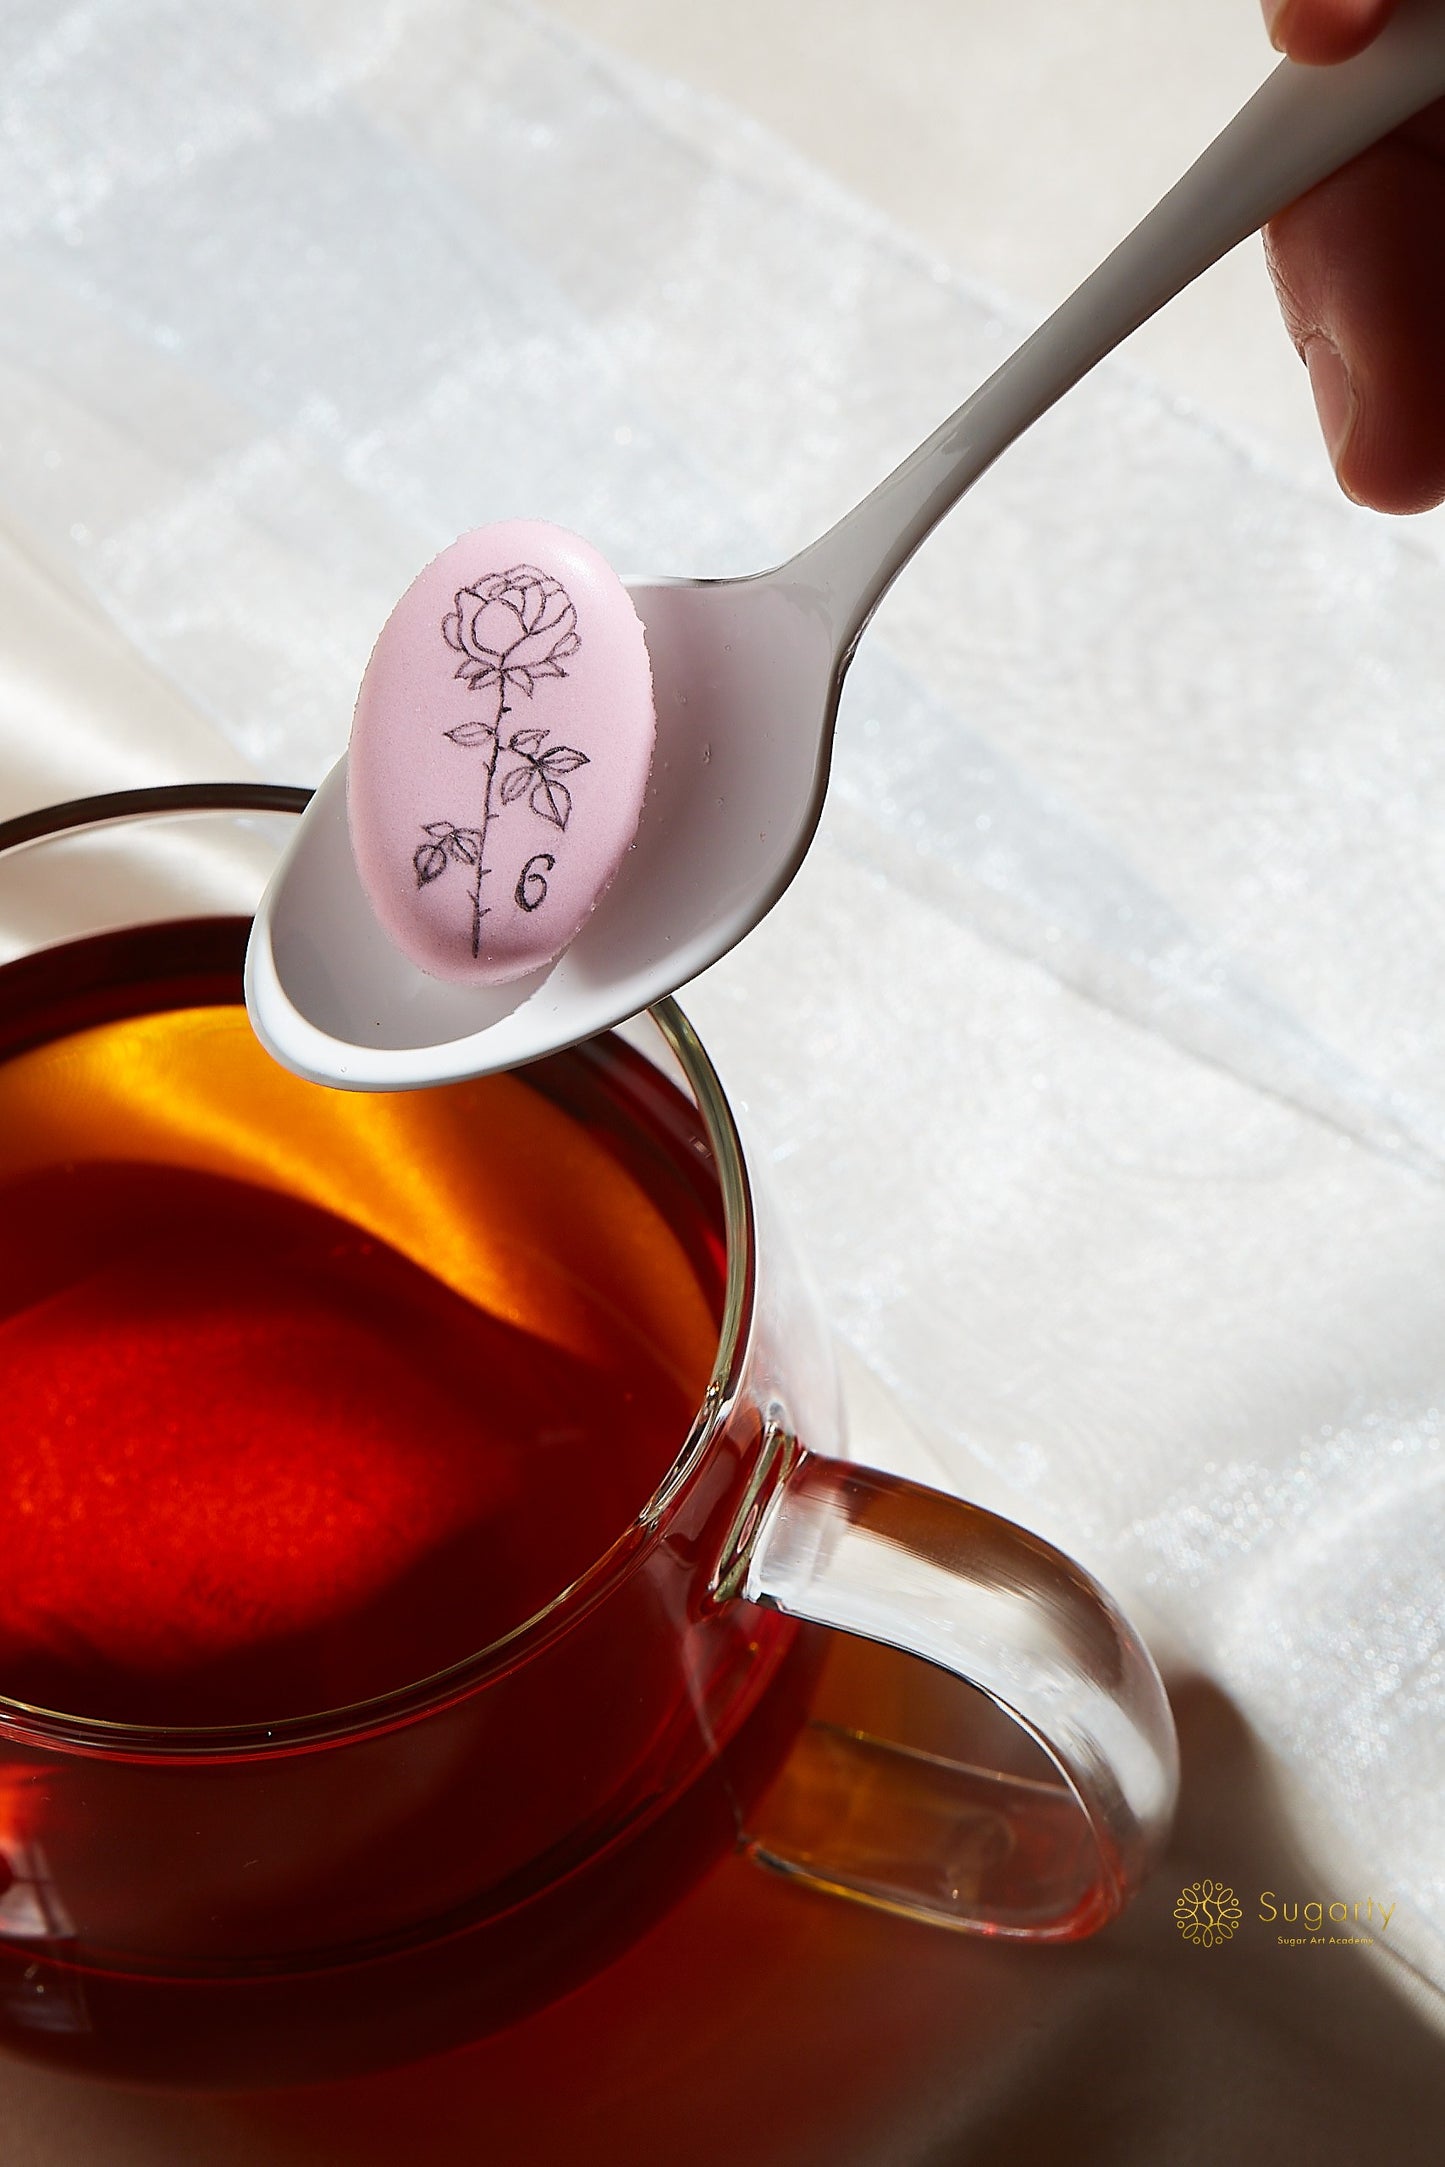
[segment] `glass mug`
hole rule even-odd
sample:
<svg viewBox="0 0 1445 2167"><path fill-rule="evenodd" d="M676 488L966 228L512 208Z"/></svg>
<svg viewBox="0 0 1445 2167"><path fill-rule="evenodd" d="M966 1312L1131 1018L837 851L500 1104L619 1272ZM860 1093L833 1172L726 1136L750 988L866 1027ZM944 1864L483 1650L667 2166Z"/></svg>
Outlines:
<svg viewBox="0 0 1445 2167"><path fill-rule="evenodd" d="M300 1083L258 1053L238 1005L248 916L305 791L215 784L119 793L0 823L0 1223L26 1272L60 1220L105 1242L105 1180L142 1180L122 1201L132 1215L167 1168L327 1204L386 1191L368 1226L405 1247L417 1190L436 1177L394 1123L424 1122L463 1238L487 1236L563 1298L581 1274L529 1220L468 1227L494 1205L466 1190L483 1089L502 1089L547 1131L599 1152L603 1310L615 1319L630 1281L616 1182L665 1228L666 1272L633 1272L649 1332L683 1285L704 1298L711 1369L637 1501L586 1524L565 1483L529 1502L534 1525L575 1524L592 1546L538 1594L514 1529L485 1572L518 1577L502 1629L442 1660L411 1632L427 1588L414 1573L385 1619L385 1657L404 1674L344 1672L329 1701L288 1640L272 1706L229 1701L235 1674L220 1667L217 1705L66 1709L66 1632L54 1672L0 1702L0 2044L79 2070L212 2088L305 2081L415 2057L500 2027L603 1966L737 1844L794 1880L948 1928L1023 1939L1077 1939L1118 1913L1145 1874L1166 1833L1177 1783L1174 1732L1158 1674L1136 1634L1089 1575L1038 1538L964 1502L848 1462L827 1328L753 1174L708 1058L675 1004L515 1078L377 1100ZM888 1647L927 1699L978 1710L994 1727L968 1756L942 1731L895 1736L861 1703L820 1712L816 1680L830 1648ZM133 1613L166 1568L117 1553L96 1556L81 1606L124 1581ZM0 1620L0 1686L16 1684L4 1631L26 1599L24 1551ZM38 1210L33 1182L64 1179L75 1204ZM458 1563L459 1602L486 1577L469 1554ZM540 1158L524 1178L533 1199L552 1177ZM446 1299L470 1297L465 1256Z"/></svg>

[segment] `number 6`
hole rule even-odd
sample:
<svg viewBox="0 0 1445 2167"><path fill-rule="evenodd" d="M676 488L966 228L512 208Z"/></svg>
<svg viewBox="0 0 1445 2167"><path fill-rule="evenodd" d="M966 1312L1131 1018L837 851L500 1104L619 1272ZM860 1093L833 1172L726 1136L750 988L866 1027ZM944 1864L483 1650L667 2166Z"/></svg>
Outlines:
<svg viewBox="0 0 1445 2167"><path fill-rule="evenodd" d="M534 912L546 898L548 891L546 876L555 866L555 856L546 852L540 852L531 857L523 867L514 892L514 900L521 909L529 913Z"/></svg>

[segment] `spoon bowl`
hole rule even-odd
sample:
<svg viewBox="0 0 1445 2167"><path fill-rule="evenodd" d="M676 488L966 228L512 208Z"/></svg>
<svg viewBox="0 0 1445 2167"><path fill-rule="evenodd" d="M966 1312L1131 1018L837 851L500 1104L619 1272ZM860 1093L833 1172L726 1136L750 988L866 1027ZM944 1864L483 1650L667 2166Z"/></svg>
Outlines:
<svg viewBox="0 0 1445 2167"><path fill-rule="evenodd" d="M258 911L247 961L246 1000L259 1038L280 1061L311 1079L348 1088L398 1090L516 1066L603 1030L684 984L729 950L774 906L802 862L823 808L840 687L859 636L883 594L935 525L997 457L1119 342L1261 223L1445 91L1445 0L1407 0L1367 52L1333 69L1282 64L1170 193L1042 327L921 447L819 541L777 570L737 580L628 582L647 639L657 711L656 751L641 823L621 871L571 944L551 967L497 988L471 989L429 978L389 944L364 896L349 849L343 761L320 787Z"/></svg>
<svg viewBox="0 0 1445 2167"><path fill-rule="evenodd" d="M803 859L822 808L842 669L830 594L793 567L744 581L627 583L644 628L653 671L658 733L646 804L635 843L598 908L555 965L502 986L473 988L444 982L421 972L387 940L362 890L348 838L344 758L322 782L260 906L247 958L247 1004L259 1035L273 1055L312 1080L362 1089L414 1088L517 1065L616 1024L691 978L735 944L782 894ZM799 728L798 717L821 718L821 727Z"/></svg>

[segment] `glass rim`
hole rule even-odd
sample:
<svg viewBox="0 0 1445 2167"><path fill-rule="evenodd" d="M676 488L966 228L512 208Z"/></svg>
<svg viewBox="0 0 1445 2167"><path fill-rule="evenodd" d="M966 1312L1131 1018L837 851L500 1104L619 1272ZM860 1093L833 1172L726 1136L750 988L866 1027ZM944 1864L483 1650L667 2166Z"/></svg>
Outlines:
<svg viewBox="0 0 1445 2167"><path fill-rule="evenodd" d="M725 1245L723 1304L712 1371L684 1441L651 1496L602 1554L540 1609L482 1648L425 1677L359 1701L267 1723L165 1726L85 1717L35 1706L0 1693L0 1735L8 1733L90 1757L188 1762L279 1757L316 1750L421 1719L477 1690L488 1678L569 1631L636 1567L659 1537L671 1507L706 1457L737 1396L746 1362L756 1295L756 1213L740 1135L716 1070L680 1006L668 995L644 1011L681 1068L711 1148L722 1198ZM215 813L302 813L314 793L305 786L230 782L159 785L62 801L0 822L0 856L89 828L137 820Z"/></svg>

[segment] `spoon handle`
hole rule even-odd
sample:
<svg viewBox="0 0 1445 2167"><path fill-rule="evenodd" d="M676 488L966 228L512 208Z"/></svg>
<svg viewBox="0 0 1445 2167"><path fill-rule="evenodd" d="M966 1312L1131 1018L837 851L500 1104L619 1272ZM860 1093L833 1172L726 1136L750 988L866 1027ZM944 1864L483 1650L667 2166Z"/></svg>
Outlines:
<svg viewBox="0 0 1445 2167"><path fill-rule="evenodd" d="M1121 341L1253 230L1445 91L1445 0L1406 0L1377 40L1355 59L1324 69L1283 61L1177 184L1078 289L973 395L859 505L793 563L798 574L827 590L834 620L846 629L847 654L890 584L937 523L1004 450Z"/></svg>

